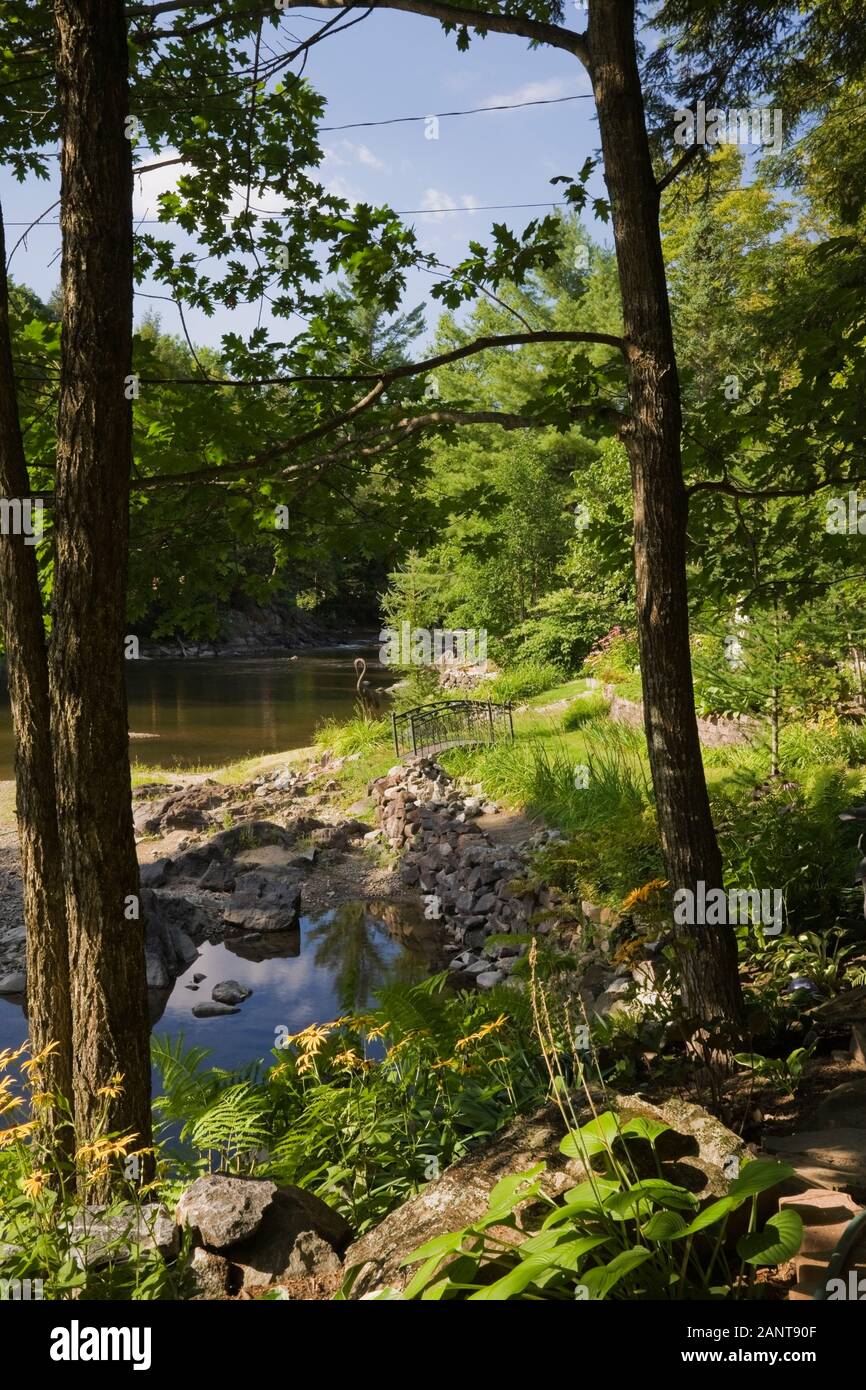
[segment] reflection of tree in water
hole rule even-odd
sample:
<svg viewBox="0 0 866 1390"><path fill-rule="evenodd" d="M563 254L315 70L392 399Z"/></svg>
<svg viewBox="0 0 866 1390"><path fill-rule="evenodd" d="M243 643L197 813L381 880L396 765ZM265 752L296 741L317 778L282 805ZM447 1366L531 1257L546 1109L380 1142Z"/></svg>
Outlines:
<svg viewBox="0 0 866 1390"><path fill-rule="evenodd" d="M321 922L308 931L308 941L315 946L314 962L317 968L327 968L333 973L335 989L341 1010L348 1012L366 1006L378 988L386 982L416 982L425 972L423 958L392 943L380 912L373 912L365 902L349 902L337 908L330 920Z"/></svg>

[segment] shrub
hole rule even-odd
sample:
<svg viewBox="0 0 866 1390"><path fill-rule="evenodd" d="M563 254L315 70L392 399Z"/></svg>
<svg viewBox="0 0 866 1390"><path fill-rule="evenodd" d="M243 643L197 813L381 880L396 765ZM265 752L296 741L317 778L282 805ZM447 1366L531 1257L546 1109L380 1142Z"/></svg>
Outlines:
<svg viewBox="0 0 866 1390"><path fill-rule="evenodd" d="M623 631L622 627L616 626L595 644L588 655L584 664L584 672L605 684L609 683L616 684L632 679L639 661L638 647L636 637Z"/></svg>
<svg viewBox="0 0 866 1390"><path fill-rule="evenodd" d="M536 661L528 661L500 673L489 686L489 697L485 689L484 698L491 698L503 703L527 699L554 688L566 679L566 674L562 668L553 664Z"/></svg>
<svg viewBox="0 0 866 1390"><path fill-rule="evenodd" d="M610 707L610 703L606 697L599 692L593 692L587 696L575 700L566 711L562 719L563 728L567 731L572 731L583 727L587 724L595 722L606 717Z"/></svg>
<svg viewBox="0 0 866 1390"><path fill-rule="evenodd" d="M180 1138L192 1149L194 1166L249 1171L309 1189L346 1216L360 1234L464 1154L474 1141L491 1135L525 1106L538 1104L545 1092L545 1076L531 1046L531 1021L528 1000L510 989L459 995L446 990L444 974L414 986L392 985L380 991L380 1007L360 1016L312 1025L282 1042L264 1075L201 1069L201 1051L185 1054L179 1045L155 1041L153 1058L163 1074L165 1094L154 1103L165 1125L181 1125Z"/></svg>
<svg viewBox="0 0 866 1390"><path fill-rule="evenodd" d="M340 757L358 753L365 753L389 742L391 738L391 724L388 718L371 718L361 713L345 721L329 718L317 724L314 737L317 752L329 751L334 755Z"/></svg>

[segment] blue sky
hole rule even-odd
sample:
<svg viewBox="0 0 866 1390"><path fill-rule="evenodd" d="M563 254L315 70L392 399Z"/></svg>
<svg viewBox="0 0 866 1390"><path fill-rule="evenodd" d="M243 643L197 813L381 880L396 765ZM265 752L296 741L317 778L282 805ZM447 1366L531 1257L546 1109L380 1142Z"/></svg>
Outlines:
<svg viewBox="0 0 866 1390"><path fill-rule="evenodd" d="M423 248L452 265L465 253L470 237L486 240L492 220L503 221L517 231L546 208L491 212L466 210L489 204L552 203L561 195L548 182L556 174L574 174L599 142L591 98L555 105L440 119L438 139L426 139L424 122L322 134L321 142L326 154L321 176L327 187L347 198L411 210L454 208L462 211L415 212L404 219L416 227ZM435 20L392 12L375 12L344 34L327 38L310 51L305 75L327 101L326 126L589 93L589 81L577 58L553 49L530 50L524 39L499 34L473 40L468 53L458 53L454 35L446 36ZM33 229L12 260L11 274L47 298L59 280L59 227L52 225ZM34 219L57 195L57 184L32 180L22 186L3 171L0 187L10 249L22 229L9 224ZM185 315L194 341L217 345L223 331L246 332L254 326L257 308L242 308L229 316L223 312L210 319L192 310ZM156 216L156 196L179 176L176 167L142 176L136 181L135 216ZM291 35L307 36L324 18L291 11L281 22L280 39L288 44ZM179 332L177 313L171 304L151 302L142 296L136 299L136 319L152 307L161 313L164 330ZM428 301L431 278L420 272L409 279L406 306ZM597 240L607 240L607 230L586 212L587 228ZM572 7L566 23L580 29L580 13ZM434 301L427 318L431 329L440 310ZM604 192L597 171L590 192ZM159 286L144 284L141 291L163 292Z"/></svg>

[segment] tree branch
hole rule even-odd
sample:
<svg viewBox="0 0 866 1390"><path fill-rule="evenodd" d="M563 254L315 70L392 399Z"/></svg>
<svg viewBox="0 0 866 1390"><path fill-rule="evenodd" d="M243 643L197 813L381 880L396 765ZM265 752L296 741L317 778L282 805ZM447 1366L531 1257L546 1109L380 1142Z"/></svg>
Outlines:
<svg viewBox="0 0 866 1390"><path fill-rule="evenodd" d="M439 20L443 23L483 32L497 32L518 35L538 43L562 49L577 56L588 70L589 53L585 35L558 25L494 11L476 10L465 5L445 3L440 0L366 0L365 8L390 9L419 14ZM152 19L161 15L191 8L200 9L199 0L168 0L149 6L133 6L126 11L130 19ZM296 8L340 9L347 10L358 7L350 0L288 0L283 11ZM261 6L261 13L275 14L273 2Z"/></svg>
<svg viewBox="0 0 866 1390"><path fill-rule="evenodd" d="M745 489L725 480L707 480L689 485L685 490L688 497L700 492L717 492L737 498L754 499L758 500L791 497L808 497L830 486L846 487L866 481L866 475L850 478L830 478L821 480L802 488Z"/></svg>
<svg viewBox="0 0 866 1390"><path fill-rule="evenodd" d="M548 343L582 343L608 346L616 349L629 359L630 349L626 339L602 333L556 330L538 330L525 333L487 335L459 347L418 362L408 362L387 371L360 373L311 374L242 380L210 377L140 378L142 384L156 386L257 387L329 382L382 382L387 387L397 380L409 378L434 370L485 350L506 347Z"/></svg>
<svg viewBox="0 0 866 1390"><path fill-rule="evenodd" d="M656 182L657 193L661 194L668 186L676 180L679 176L694 160L699 153L706 153L706 147L696 143L688 148L678 161Z"/></svg>

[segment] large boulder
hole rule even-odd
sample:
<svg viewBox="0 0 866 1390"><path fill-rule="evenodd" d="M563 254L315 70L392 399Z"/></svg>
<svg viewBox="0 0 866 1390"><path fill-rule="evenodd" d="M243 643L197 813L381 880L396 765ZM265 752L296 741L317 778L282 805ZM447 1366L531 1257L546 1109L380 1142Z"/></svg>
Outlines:
<svg viewBox="0 0 866 1390"><path fill-rule="evenodd" d="M292 1279L314 1276L319 1278L340 1274L341 1262L337 1252L345 1248L351 1237L351 1229L342 1217L313 1195L298 1188L289 1187L278 1190L256 1233L244 1241L232 1246L226 1253L233 1267L233 1283L239 1281L239 1287L248 1292Z"/></svg>
<svg viewBox="0 0 866 1390"><path fill-rule="evenodd" d="M224 918L226 925L240 927L248 931L267 932L288 932L298 925L301 894L300 885L285 876L252 871L239 876L227 905Z"/></svg>
<svg viewBox="0 0 866 1390"><path fill-rule="evenodd" d="M159 990L170 989L178 975L197 958L198 951L190 932L202 937L206 923L203 915L197 907L182 897L164 895L143 886L140 890L140 909L145 928L145 944L147 983L149 988Z"/></svg>
<svg viewBox="0 0 866 1390"><path fill-rule="evenodd" d="M565 1158L559 1147L566 1130L558 1108L550 1104L529 1117L521 1117L450 1168L349 1247L345 1254L345 1269L360 1266L349 1296L357 1300L385 1287L403 1289L415 1270L400 1267L401 1260L428 1240L474 1223L486 1209L491 1188L502 1178L526 1170L543 1161L546 1165L541 1187L554 1198L586 1178L587 1172L581 1160ZM745 1157L746 1149L739 1138L700 1107L676 1100L658 1107L630 1096L599 1100L596 1109L614 1108L623 1120L642 1115L673 1127L655 1142L665 1179L684 1186L702 1200L718 1197L727 1190L728 1178L723 1170L733 1158ZM629 1139L629 1153L639 1176L658 1176L649 1143ZM494 1233L513 1242L520 1234L504 1226ZM593 1115L585 1105L578 1116L583 1124Z"/></svg>
<svg viewBox="0 0 866 1390"><path fill-rule="evenodd" d="M278 1189L275 1183L268 1180L245 1178L219 1174L211 1174L199 1178L182 1194L176 1209L177 1224L191 1229L196 1242L217 1250L243 1240L258 1230L264 1213L271 1204Z"/></svg>
<svg viewBox="0 0 866 1390"><path fill-rule="evenodd" d="M223 803L233 795L232 789L207 780L192 787L185 787L158 801L141 805L134 813L134 825L138 833L148 835L164 834L174 829L203 830L213 823L215 813Z"/></svg>
<svg viewBox="0 0 866 1390"><path fill-rule="evenodd" d="M218 1296L213 1290L252 1291L291 1280L313 1278L334 1281L342 1269L339 1255L353 1234L346 1220L313 1194L293 1186L278 1187L271 1180L211 1175L200 1178L181 1196L176 1215L177 1223L191 1228L197 1246L227 1262L227 1267L199 1257L195 1275L201 1275L202 1296Z"/></svg>

